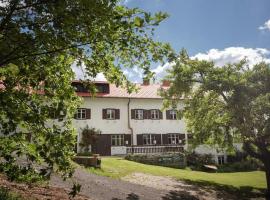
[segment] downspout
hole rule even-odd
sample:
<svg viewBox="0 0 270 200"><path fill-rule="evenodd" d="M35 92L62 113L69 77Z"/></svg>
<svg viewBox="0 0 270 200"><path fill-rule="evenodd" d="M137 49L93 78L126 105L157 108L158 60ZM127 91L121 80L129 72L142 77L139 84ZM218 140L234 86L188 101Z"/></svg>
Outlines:
<svg viewBox="0 0 270 200"><path fill-rule="evenodd" d="M128 106L128 127L131 133L131 141L132 155L133 153L133 128L131 127L130 118L131 120L130 111L130 105L131 99L129 98L127 106Z"/></svg>

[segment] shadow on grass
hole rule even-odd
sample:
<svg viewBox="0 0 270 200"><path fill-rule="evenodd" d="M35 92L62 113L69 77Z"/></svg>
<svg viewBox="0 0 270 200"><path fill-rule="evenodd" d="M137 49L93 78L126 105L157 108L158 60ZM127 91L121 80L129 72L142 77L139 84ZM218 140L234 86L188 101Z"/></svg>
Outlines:
<svg viewBox="0 0 270 200"><path fill-rule="evenodd" d="M214 190L216 193L217 199L222 199L227 200L228 198L233 200L237 200L241 199L241 200L253 198L264 198L266 193L266 189L250 187L251 186L246 186L236 187L227 185L219 184L213 182L207 181L200 181L182 180L185 182L193 186L197 186L197 190L208 192L210 192Z"/></svg>
<svg viewBox="0 0 270 200"><path fill-rule="evenodd" d="M138 195L134 193L132 193L128 194L128 196L126 198L126 200L140 200L140 199ZM114 200L121 200L123 199L113 198L111 199Z"/></svg>

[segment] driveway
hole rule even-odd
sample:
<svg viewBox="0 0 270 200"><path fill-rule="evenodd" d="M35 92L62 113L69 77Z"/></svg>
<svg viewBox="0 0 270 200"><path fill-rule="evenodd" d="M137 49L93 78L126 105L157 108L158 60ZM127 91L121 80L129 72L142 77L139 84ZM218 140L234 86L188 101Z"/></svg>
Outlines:
<svg viewBox="0 0 270 200"><path fill-rule="evenodd" d="M72 181L74 181L82 186L80 194L85 196L92 200L199 200L230 199L238 199L233 196L225 192L202 188L198 186L189 185L184 182L178 181L174 179L167 177L155 176L143 174L134 174L124 178L124 180L118 180L93 174L87 171L82 167L77 167L74 174L73 179L65 182L59 177L53 175L51 180L50 185L66 189L70 189L72 186Z"/></svg>

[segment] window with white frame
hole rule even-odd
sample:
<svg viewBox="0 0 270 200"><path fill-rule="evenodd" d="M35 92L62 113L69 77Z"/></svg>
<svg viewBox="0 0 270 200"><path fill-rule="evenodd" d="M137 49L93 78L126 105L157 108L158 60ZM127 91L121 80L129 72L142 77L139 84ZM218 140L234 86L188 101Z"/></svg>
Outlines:
<svg viewBox="0 0 270 200"><path fill-rule="evenodd" d="M156 143L156 136L152 134L144 134L143 137L143 144L146 145L155 145Z"/></svg>
<svg viewBox="0 0 270 200"><path fill-rule="evenodd" d="M80 108L78 108L77 111L77 119L86 119L86 109Z"/></svg>
<svg viewBox="0 0 270 200"><path fill-rule="evenodd" d="M168 134L168 143L171 144L179 144L179 140L181 140L179 138L179 134Z"/></svg>
<svg viewBox="0 0 270 200"><path fill-rule="evenodd" d="M106 119L115 119L115 109L107 109L106 112L107 112L106 115Z"/></svg>
<svg viewBox="0 0 270 200"><path fill-rule="evenodd" d="M152 119L159 119L159 110L150 110L151 118Z"/></svg>
<svg viewBox="0 0 270 200"><path fill-rule="evenodd" d="M222 156L218 156L218 164L221 165L225 163L225 159L223 154Z"/></svg>
<svg viewBox="0 0 270 200"><path fill-rule="evenodd" d="M171 110L169 111L170 119L176 120L177 116L177 114L176 110Z"/></svg>
<svg viewBox="0 0 270 200"><path fill-rule="evenodd" d="M136 110L135 111L135 119L142 120L143 118L143 110L139 109L138 109Z"/></svg>
<svg viewBox="0 0 270 200"><path fill-rule="evenodd" d="M124 135L111 135L111 142L112 146L123 146L124 144Z"/></svg>

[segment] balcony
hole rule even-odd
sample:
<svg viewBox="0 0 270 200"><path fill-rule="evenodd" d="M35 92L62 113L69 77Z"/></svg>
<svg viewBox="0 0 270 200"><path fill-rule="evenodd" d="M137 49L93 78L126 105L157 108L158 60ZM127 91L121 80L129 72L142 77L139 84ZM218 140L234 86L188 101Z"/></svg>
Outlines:
<svg viewBox="0 0 270 200"><path fill-rule="evenodd" d="M165 146L139 146L127 147L126 150L127 154L153 154L166 153L170 153L183 152L184 151L184 147L179 145L169 145Z"/></svg>

